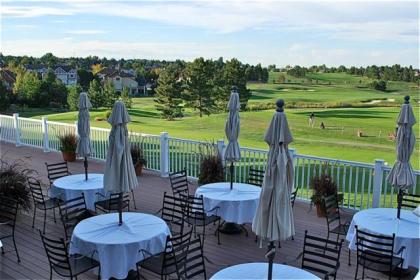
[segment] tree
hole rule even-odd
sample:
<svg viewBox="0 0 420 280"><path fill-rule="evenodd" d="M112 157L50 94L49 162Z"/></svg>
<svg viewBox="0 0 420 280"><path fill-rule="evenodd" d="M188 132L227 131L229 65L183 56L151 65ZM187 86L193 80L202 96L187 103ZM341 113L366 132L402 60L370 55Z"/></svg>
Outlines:
<svg viewBox="0 0 420 280"><path fill-rule="evenodd" d="M385 91L386 91L387 84L386 81L380 80L379 81L375 80L370 83L370 87L376 90Z"/></svg>
<svg viewBox="0 0 420 280"><path fill-rule="evenodd" d="M206 61L202 58L197 58L192 62L188 64L185 72L186 76L186 88L184 97L185 97L188 106L199 112L201 118L204 114L209 115L214 111L215 107L215 97L213 94L214 83L213 82L214 78L213 73L213 66L211 61L207 60Z"/></svg>
<svg viewBox="0 0 420 280"><path fill-rule="evenodd" d="M182 108L181 89L180 75L180 71L176 65L171 64L163 71L161 73L157 81L158 85L156 89L155 99L154 100L156 104L156 109L161 112L162 117L169 120L173 120L177 117L183 117Z"/></svg>
<svg viewBox="0 0 420 280"><path fill-rule="evenodd" d="M0 111L7 110L10 104L10 97L11 93L7 90L4 84L0 81Z"/></svg>
<svg viewBox="0 0 420 280"><path fill-rule="evenodd" d="M127 108L131 108L132 106L132 101L130 96L130 92L128 88L126 87L124 87L122 92L121 93L121 98L126 107Z"/></svg>
<svg viewBox="0 0 420 280"><path fill-rule="evenodd" d="M92 106L92 107L96 109L101 107L104 106L104 97L100 83L95 79L90 82L88 92Z"/></svg>
<svg viewBox="0 0 420 280"><path fill-rule="evenodd" d="M284 74L279 74L276 80L276 83L283 84L281 83L285 83L285 79L286 81Z"/></svg>
<svg viewBox="0 0 420 280"><path fill-rule="evenodd" d="M229 61L227 61L223 69L222 76L222 85L218 97L219 104L219 108L226 109L227 104L230 96L231 88L234 86L236 86L240 97L241 109L244 110L251 95L251 91L246 88L247 80L245 74L245 70L243 66L237 59L234 58Z"/></svg>
<svg viewBox="0 0 420 280"><path fill-rule="evenodd" d="M78 69L77 72L78 80L79 84L85 91L88 90L90 83L94 78L94 76L92 73L92 72L84 70L85 69Z"/></svg>
<svg viewBox="0 0 420 280"><path fill-rule="evenodd" d="M78 105L80 93L82 92L82 87L81 89L80 85L76 85L71 87L67 96L67 101L69 108L71 111L75 111L78 110Z"/></svg>
<svg viewBox="0 0 420 280"><path fill-rule="evenodd" d="M91 67L91 68L93 75L95 75L104 68L101 64L97 63L98 64L93 64Z"/></svg>
<svg viewBox="0 0 420 280"><path fill-rule="evenodd" d="M103 88L103 94L104 102L104 106L108 108L112 108L113 107L115 102L117 99L117 94L115 93L115 89L112 81L110 80L108 80L105 84Z"/></svg>
<svg viewBox="0 0 420 280"><path fill-rule="evenodd" d="M51 53L47 53L41 57L40 60L42 64L46 64L47 66L52 67L56 65L58 61L58 58L56 57Z"/></svg>

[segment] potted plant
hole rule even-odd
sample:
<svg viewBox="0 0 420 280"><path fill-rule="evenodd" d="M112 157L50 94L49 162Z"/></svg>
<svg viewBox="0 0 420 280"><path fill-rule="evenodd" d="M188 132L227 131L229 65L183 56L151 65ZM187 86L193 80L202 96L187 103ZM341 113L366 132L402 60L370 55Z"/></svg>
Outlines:
<svg viewBox="0 0 420 280"><path fill-rule="evenodd" d="M342 194L337 194L337 186L332 177L327 172L329 166L325 165L323 169L322 173L311 178L310 182L310 186L313 191L311 198L311 205L315 205L317 210L317 217L325 217L325 210L323 206L323 198L335 194L337 197L338 202L341 202L343 198Z"/></svg>
<svg viewBox="0 0 420 280"><path fill-rule="evenodd" d="M27 181L28 177L35 175L35 171L26 167L22 162L18 160L11 163L7 162L0 158L0 196L11 198L17 201L20 208L27 210L31 208L31 198L29 189L27 187ZM1 211L1 204L0 209Z"/></svg>
<svg viewBox="0 0 420 280"><path fill-rule="evenodd" d="M221 156L216 146L212 143L207 143L200 145L200 171L198 180L198 184L201 185L218 182L223 182L225 177L224 174L224 170Z"/></svg>
<svg viewBox="0 0 420 280"><path fill-rule="evenodd" d="M64 161L68 161L70 162L75 161L76 157L76 153L75 153L77 145L77 138L75 134L71 133L68 133L60 135L59 134L58 138L60 142L60 149L62 153L63 159Z"/></svg>
<svg viewBox="0 0 420 280"><path fill-rule="evenodd" d="M146 166L147 162L147 161L144 156L143 151L140 145L138 144L131 144L130 150L133 163L135 170L137 176L140 176L142 174L143 166Z"/></svg>

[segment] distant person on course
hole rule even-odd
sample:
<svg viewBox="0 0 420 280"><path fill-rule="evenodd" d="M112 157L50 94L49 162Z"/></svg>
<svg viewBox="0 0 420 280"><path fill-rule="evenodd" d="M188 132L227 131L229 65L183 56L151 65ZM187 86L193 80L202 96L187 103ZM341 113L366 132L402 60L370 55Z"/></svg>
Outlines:
<svg viewBox="0 0 420 280"><path fill-rule="evenodd" d="M315 123L315 115L312 111L309 117L309 125L310 127L314 127Z"/></svg>

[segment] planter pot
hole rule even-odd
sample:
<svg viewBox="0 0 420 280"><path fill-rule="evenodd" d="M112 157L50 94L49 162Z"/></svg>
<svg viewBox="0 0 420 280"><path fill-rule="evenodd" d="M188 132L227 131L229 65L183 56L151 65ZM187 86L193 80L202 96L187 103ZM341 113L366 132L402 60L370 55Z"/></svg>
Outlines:
<svg viewBox="0 0 420 280"><path fill-rule="evenodd" d="M142 174L143 165L141 164L137 164L135 165L134 166L136 175L139 176Z"/></svg>
<svg viewBox="0 0 420 280"><path fill-rule="evenodd" d="M76 160L76 153L74 152L62 152L63 160L65 161L72 162Z"/></svg>

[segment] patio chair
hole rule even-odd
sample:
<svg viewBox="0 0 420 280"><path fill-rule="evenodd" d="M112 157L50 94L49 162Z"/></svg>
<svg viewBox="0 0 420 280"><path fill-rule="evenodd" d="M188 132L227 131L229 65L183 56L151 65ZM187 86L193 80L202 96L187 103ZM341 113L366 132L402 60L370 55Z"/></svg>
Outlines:
<svg viewBox="0 0 420 280"><path fill-rule="evenodd" d="M99 267L98 279L100 279L100 265L97 261L92 258L80 255L68 255L68 250L66 242L62 238L58 240L52 239L46 236L40 231L39 231L44 248L49 262L50 270L50 279L52 279L53 271L62 277L66 277L72 279L77 279L77 276L82 274L94 268Z"/></svg>
<svg viewBox="0 0 420 280"><path fill-rule="evenodd" d="M18 202L15 200L7 197L1 196L0 199L0 228L3 230L0 233L0 241L3 241L5 239L11 238L13 242L14 250L16 253L18 263L20 263L20 259L15 239L15 232L16 220L18 208ZM2 255L6 253L3 246L1 247ZM11 230L6 233L7 231L3 229L7 227Z"/></svg>
<svg viewBox="0 0 420 280"><path fill-rule="evenodd" d="M193 227L194 236L197 237L197 227L202 227L202 233L203 239L202 241L204 245L204 241L206 232L206 228L209 224L218 222L218 225L215 234L217 234L218 243L220 246L220 236L221 218L217 214L219 207L216 207L207 211L204 210L204 202L202 196L184 196L184 198L187 202L186 216L185 219L186 223Z"/></svg>
<svg viewBox="0 0 420 280"><path fill-rule="evenodd" d="M34 228L36 212L37 209L44 211L43 233L45 233L46 219L47 211L52 209L54 221L55 224L56 220L55 209L58 208L60 200L56 198L53 198L45 197L42 191L42 189L40 181L36 179L32 178L28 178L28 183L32 196L34 205L34 209L33 218L32 228Z"/></svg>
<svg viewBox="0 0 420 280"><path fill-rule="evenodd" d="M174 196L176 196L182 193L186 195L189 195L189 184L187 176L187 171L188 170L184 169L183 170L171 173L169 175L170 182L173 195Z"/></svg>
<svg viewBox="0 0 420 280"><path fill-rule="evenodd" d="M172 196L167 194L167 192L164 192L162 207L158 212L163 220L167 223L170 229L172 234L182 234L184 227L184 221L186 206L187 201L178 196ZM177 229L173 228L177 226Z"/></svg>
<svg viewBox="0 0 420 280"><path fill-rule="evenodd" d="M248 174L248 176L247 183L250 184L260 187L262 187L265 171L252 168L250 168Z"/></svg>
<svg viewBox="0 0 420 280"><path fill-rule="evenodd" d="M144 256L144 260L140 261L137 265L137 274L139 280L140 278L139 266L140 268L150 271L161 276L162 279L167 276L175 274L178 279L182 279L181 274L181 270L186 264L186 262L192 231L190 230L180 235L168 236L166 240L165 248L162 253L154 255L147 251L142 249L140 252Z"/></svg>
<svg viewBox="0 0 420 280"><path fill-rule="evenodd" d="M404 208L412 210L416 209L417 206L420 205L420 195L411 194L407 193L403 193L401 208Z"/></svg>
<svg viewBox="0 0 420 280"><path fill-rule="evenodd" d="M292 193L291 191L291 205L293 209L295 203L299 188L300 187L296 187Z"/></svg>
<svg viewBox="0 0 420 280"><path fill-rule="evenodd" d="M100 197L105 198L102 200L97 199L99 200L94 204L95 208L95 212L98 213L98 209L99 210L106 213L116 212L118 211L119 203L119 193L110 194L108 198L102 194L98 192L97 194L99 198ZM123 193L122 209L127 209L127 211L130 211L130 194L126 192L127 193Z"/></svg>
<svg viewBox="0 0 420 280"><path fill-rule="evenodd" d="M66 176L71 175L71 173L68 168L68 164L67 161L63 161L65 162L53 163L50 164L46 162L45 163L47 170L47 175L49 180L50 186L50 188L53 184L53 181L59 178Z"/></svg>
<svg viewBox="0 0 420 280"><path fill-rule="evenodd" d="M84 194L82 193L80 197L79 197L62 202L59 203L59 210L62 223L64 228L66 240L67 242L70 240L72 232L74 228L78 223L84 219L94 216L92 212L87 209Z"/></svg>
<svg viewBox="0 0 420 280"><path fill-rule="evenodd" d="M350 225L348 221L344 223L342 223L339 206L337 201L337 197L335 194L323 198L323 206L325 210L326 216L325 214L327 225L327 238L328 240L331 234L336 234L337 237L336 242L338 242L340 235L346 236ZM351 252L348 248L348 265L351 265Z"/></svg>
<svg viewBox="0 0 420 280"><path fill-rule="evenodd" d="M185 266L182 266L180 273L183 278L188 279L201 279L206 280L207 278L205 263L205 258L204 256L202 243L200 238L196 238L191 240L188 246L188 251Z"/></svg>
<svg viewBox="0 0 420 280"><path fill-rule="evenodd" d="M362 279L365 279L365 269L380 272L387 272L390 280L391 278L392 271L398 268L400 273L398 278L400 279L404 260L402 256L405 247L403 246L394 254L395 238L395 233L391 236L387 236L370 233L359 229L358 226L355 226L356 232L357 263L355 275L355 279L357 279L359 266L362 266Z"/></svg>

